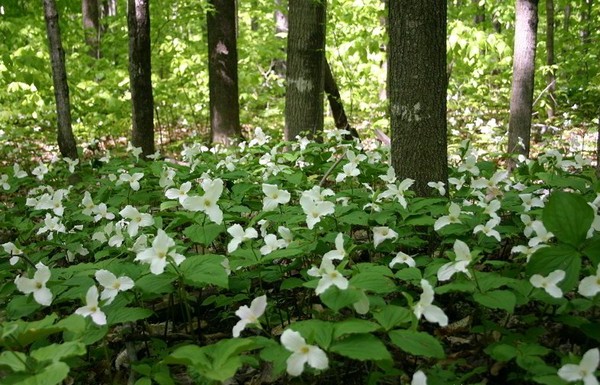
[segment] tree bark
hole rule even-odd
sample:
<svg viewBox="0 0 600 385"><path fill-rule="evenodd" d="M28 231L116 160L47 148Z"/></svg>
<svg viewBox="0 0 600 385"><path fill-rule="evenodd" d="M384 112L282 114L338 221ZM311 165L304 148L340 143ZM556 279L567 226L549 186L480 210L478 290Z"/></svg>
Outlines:
<svg viewBox="0 0 600 385"><path fill-rule="evenodd" d="M569 32L570 27L570 23L572 11L572 7L570 1L567 1L567 2L564 8L564 28L567 33Z"/></svg>
<svg viewBox="0 0 600 385"><path fill-rule="evenodd" d="M98 0L82 0L82 19L85 41L89 48L88 54L95 58L100 58L100 45L99 47L100 39L100 16Z"/></svg>
<svg viewBox="0 0 600 385"><path fill-rule="evenodd" d="M287 55L287 81L285 115L285 140L293 140L303 132L307 132L310 138L323 129L323 116L324 64L326 8L326 0L290 0L288 20L289 24Z"/></svg>
<svg viewBox="0 0 600 385"><path fill-rule="evenodd" d="M591 44L591 16L593 5L593 0L584 0L581 9L581 18L580 16L581 23L581 27L580 32L581 42L584 44Z"/></svg>
<svg viewBox="0 0 600 385"><path fill-rule="evenodd" d="M210 0L209 2L213 8L207 15L209 70L210 113L211 127L211 138L214 143L230 144L231 139L241 137L239 113L238 82L238 61L236 35L236 7L235 0Z"/></svg>
<svg viewBox="0 0 600 385"><path fill-rule="evenodd" d="M70 158L74 160L78 158L77 145L72 131L70 101L65 62L65 54L62 46L58 14L55 0L44 0L44 9L46 26L49 45L55 100L56 100L58 127L57 137L58 145L62 156Z"/></svg>
<svg viewBox="0 0 600 385"><path fill-rule="evenodd" d="M448 178L447 151L446 94L447 92L446 49L447 1L443 0L425 2L409 0L395 0L389 2L389 35L388 92L390 103L392 164L399 179L410 178L415 180L413 188L418 196L428 196L434 194L433 189L426 185L431 181L440 181L446 183Z"/></svg>
<svg viewBox="0 0 600 385"><path fill-rule="evenodd" d="M151 79L151 54L149 0L128 0L128 11L129 53L129 63L130 85L132 105L132 144L137 147L141 147L143 156L147 157L155 152L154 139L154 127L153 122L154 112L153 93Z"/></svg>
<svg viewBox="0 0 600 385"><path fill-rule="evenodd" d="M556 79L553 68L551 68L554 64L554 22L554 0L546 0L546 22L547 26L546 35L546 64L550 69L546 77L546 81L548 90L547 105L546 109L548 118L551 119L555 116L555 99Z"/></svg>
<svg viewBox="0 0 600 385"><path fill-rule="evenodd" d="M512 89L511 93L508 146L507 153L515 153L529 156L530 146L532 111L534 78L538 17L538 0L516 0L516 24L515 28Z"/></svg>
<svg viewBox="0 0 600 385"><path fill-rule="evenodd" d="M350 133L344 137L347 141L353 138L359 138L358 132L349 124L341 98L341 96L330 66L325 58L324 70L325 68L324 87L324 92L326 93L336 128L340 130L345 130Z"/></svg>

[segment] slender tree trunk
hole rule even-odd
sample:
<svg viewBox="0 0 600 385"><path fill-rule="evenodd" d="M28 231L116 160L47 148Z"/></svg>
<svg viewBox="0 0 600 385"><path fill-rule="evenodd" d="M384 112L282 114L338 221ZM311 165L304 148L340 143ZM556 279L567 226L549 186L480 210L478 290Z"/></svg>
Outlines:
<svg viewBox="0 0 600 385"><path fill-rule="evenodd" d="M289 24L287 59L287 81L285 115L285 140L293 140L303 132L308 132L310 138L323 129L323 112L324 64L326 8L326 0L290 0L288 20Z"/></svg>
<svg viewBox="0 0 600 385"><path fill-rule="evenodd" d="M546 65L551 68L554 64L554 22L554 0L546 0L546 22L547 26L546 35ZM546 109L548 118L551 119L555 116L555 99L556 79L553 68L551 69L546 78L548 90L547 105Z"/></svg>
<svg viewBox="0 0 600 385"><path fill-rule="evenodd" d="M117 1L115 0L102 0L102 17L112 16L116 16L117 12Z"/></svg>
<svg viewBox="0 0 600 385"><path fill-rule="evenodd" d="M569 1L568 0L564 8L564 28L567 33L569 32L570 26L570 22L572 13L572 9L571 2Z"/></svg>
<svg viewBox="0 0 600 385"><path fill-rule="evenodd" d="M581 23L580 36L583 44L591 44L591 16L593 5L593 0L584 0L581 8L581 18L580 16Z"/></svg>
<svg viewBox="0 0 600 385"><path fill-rule="evenodd" d="M95 58L100 58L100 48L99 44L100 40L100 16L98 0L82 0L82 18L85 41L89 48L89 55Z"/></svg>
<svg viewBox="0 0 600 385"><path fill-rule="evenodd" d="M479 0L472 0L472 2L476 8L477 12L473 20L475 24L479 24L485 22L485 6L479 6Z"/></svg>
<svg viewBox="0 0 600 385"><path fill-rule="evenodd" d="M431 181L440 181L446 183L448 178L447 146L446 97L447 92L446 51L447 0L437 0L428 2L409 0L394 0L389 2L389 35L388 92L390 103L392 164L399 179L410 178L416 180L413 188L418 196L427 196L433 194L433 190L426 185Z"/></svg>
<svg viewBox="0 0 600 385"><path fill-rule="evenodd" d="M516 0L516 18L514 55L513 62L513 74L510 109L508 148L508 153L516 153L529 156L530 144L534 78L538 16L537 12L538 0Z"/></svg>
<svg viewBox="0 0 600 385"><path fill-rule="evenodd" d="M341 96L330 66L325 58L324 70L325 68L324 87L324 92L326 93L334 120L336 128L340 130L345 130L349 132L345 139L351 139L352 137L359 138L358 132L349 124L341 98Z"/></svg>
<svg viewBox="0 0 600 385"><path fill-rule="evenodd" d="M234 0L209 0L214 10L207 14L209 69L210 112L211 128L211 136L212 142L226 144L232 139L241 137L241 132L239 114L238 83L238 61L236 35L236 5Z"/></svg>
<svg viewBox="0 0 600 385"><path fill-rule="evenodd" d="M45 18L50 54L54 91L57 109L58 131L58 145L62 156L73 159L78 159L77 145L72 130L69 91L67 80L65 61L65 54L62 46L58 14L55 0L44 0Z"/></svg>
<svg viewBox="0 0 600 385"><path fill-rule="evenodd" d="M154 112L153 93L151 79L151 54L149 0L128 0L128 10L129 52L129 67L132 108L132 144L137 147L141 147L143 156L147 157L155 152L154 139L154 126L153 122Z"/></svg>

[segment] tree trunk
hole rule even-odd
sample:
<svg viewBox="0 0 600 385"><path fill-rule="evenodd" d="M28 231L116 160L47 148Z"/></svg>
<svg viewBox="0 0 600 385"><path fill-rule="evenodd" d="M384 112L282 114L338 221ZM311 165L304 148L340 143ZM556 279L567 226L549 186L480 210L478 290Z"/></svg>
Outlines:
<svg viewBox="0 0 600 385"><path fill-rule="evenodd" d="M112 16L116 16L117 12L117 1L115 0L102 0L102 17Z"/></svg>
<svg viewBox="0 0 600 385"><path fill-rule="evenodd" d="M236 35L236 7L235 0L209 0L214 10L207 14L209 70L210 114L212 142L217 143L228 144L232 138L241 138L241 132L239 114L238 83L238 72L237 68L238 62Z"/></svg>
<svg viewBox="0 0 600 385"><path fill-rule="evenodd" d="M141 147L143 156L147 157L155 152L153 116L154 112L153 93L151 79L151 54L149 0L128 0L128 11L129 53L129 67L132 108L132 144L137 147Z"/></svg>
<svg viewBox="0 0 600 385"><path fill-rule="evenodd" d="M546 0L546 22L547 26L546 35L546 65L551 68L554 64L554 0ZM548 89L547 106L546 110L548 118L551 119L555 116L555 99L556 79L553 68L547 75L546 80Z"/></svg>
<svg viewBox="0 0 600 385"><path fill-rule="evenodd" d="M472 0L472 2L476 8L477 10L473 20L475 24L480 24L484 22L485 22L485 6L479 6L480 1L478 0Z"/></svg>
<svg viewBox="0 0 600 385"><path fill-rule="evenodd" d="M98 0L82 0L82 18L85 41L89 48L89 55L95 58L100 58L100 50L99 44L100 38L99 7Z"/></svg>
<svg viewBox="0 0 600 385"><path fill-rule="evenodd" d="M285 113L285 140L293 140L303 132L307 132L310 138L323 129L323 112L324 64L326 8L326 0L290 0L288 20L289 26L287 56L287 81Z"/></svg>
<svg viewBox="0 0 600 385"><path fill-rule="evenodd" d="M49 44L54 91L57 109L58 131L58 145L62 156L70 158L74 160L78 158L77 145L72 131L70 103L65 62L65 54L62 46L58 14L55 0L44 0L44 8L47 33Z"/></svg>
<svg viewBox="0 0 600 385"><path fill-rule="evenodd" d="M331 110L334 120L336 128L340 130L345 130L349 132L349 135L346 135L345 139L350 140L353 138L359 138L358 132L349 124L341 98L338 87L329 64L325 58L324 71L324 92L326 93Z"/></svg>
<svg viewBox="0 0 600 385"><path fill-rule="evenodd" d="M580 16L581 23L581 27L580 32L581 42L584 44L591 44L591 16L593 5L593 0L584 0L581 9L581 18Z"/></svg>
<svg viewBox="0 0 600 385"><path fill-rule="evenodd" d="M572 11L572 9L570 1L567 1L567 2L564 8L564 28L567 33L569 32L570 27L570 23Z"/></svg>
<svg viewBox="0 0 600 385"><path fill-rule="evenodd" d="M538 16L537 12L538 0L516 0L516 24L515 28L512 89L511 93L508 147L507 152L521 154L529 157L530 144L534 78Z"/></svg>
<svg viewBox="0 0 600 385"><path fill-rule="evenodd" d="M392 164L399 179L410 178L415 179L414 190L418 196L430 196L434 190L426 185L431 181L440 181L446 183L448 178L447 146L446 97L447 89L446 52L447 0L439 0L426 2L409 0L395 0L389 2L389 35L388 92L390 103Z"/></svg>

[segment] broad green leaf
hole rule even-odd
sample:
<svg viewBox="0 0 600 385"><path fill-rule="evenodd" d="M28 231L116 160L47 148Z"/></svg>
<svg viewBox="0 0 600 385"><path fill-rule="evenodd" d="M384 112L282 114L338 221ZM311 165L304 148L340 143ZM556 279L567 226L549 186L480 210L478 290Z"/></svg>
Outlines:
<svg viewBox="0 0 600 385"><path fill-rule="evenodd" d="M443 348L439 341L434 337L428 333L409 330L391 330L388 334L393 344L395 345L405 352L415 355L436 358L444 358L445 356Z"/></svg>
<svg viewBox="0 0 600 385"><path fill-rule="evenodd" d="M517 356L517 348L512 345L504 344L499 344L490 349L485 351L493 358L498 361L509 361Z"/></svg>
<svg viewBox="0 0 600 385"><path fill-rule="evenodd" d="M31 357L39 361L57 361L61 360L65 358L76 356L80 356L86 353L86 349L84 344L80 342L76 341L72 341L61 344L52 344L35 350L30 353Z"/></svg>
<svg viewBox="0 0 600 385"><path fill-rule="evenodd" d="M516 297L514 293L510 291L506 290L494 290L481 293L478 292L473 294L473 297L475 301L484 306L493 309L501 309L506 311L512 313L516 304Z"/></svg>
<svg viewBox="0 0 600 385"><path fill-rule="evenodd" d="M188 227L183 231L184 235L188 237L192 242L200 244L206 246L210 245L216 238L220 234L225 231L225 227L223 225L219 225L212 223L207 223L203 225L195 224Z"/></svg>
<svg viewBox="0 0 600 385"><path fill-rule="evenodd" d="M413 267L406 267L406 265L395 265L396 268L400 267L400 270L396 272L397 273L393 276L401 280L408 281L420 281L421 278L422 280L422 274L420 270L420 269Z"/></svg>
<svg viewBox="0 0 600 385"><path fill-rule="evenodd" d="M413 317L413 313L409 309L402 307L394 305L386 305L382 310L373 314L374 317L381 326L387 331L388 331L399 325L412 322Z"/></svg>
<svg viewBox="0 0 600 385"><path fill-rule="evenodd" d="M350 334L355 334L370 333L379 329L380 327L376 323L369 321L355 318L337 322L334 325L334 334L333 332L334 339L336 339L343 335Z"/></svg>
<svg viewBox="0 0 600 385"><path fill-rule="evenodd" d="M64 379L68 376L69 370L69 366L63 362L57 361L59 362L54 362L49 365L45 367L39 372L31 375L22 381L11 383L17 385L56 385L61 384Z"/></svg>
<svg viewBox="0 0 600 385"><path fill-rule="evenodd" d="M290 328L300 333L309 343L313 341L323 348L327 349L331 343L334 333L334 324L330 322L314 319L311 320L301 321L292 324Z"/></svg>
<svg viewBox="0 0 600 385"><path fill-rule="evenodd" d="M566 274L564 280L557 284L564 292L568 292L577 286L579 282L579 275L581 267L581 255L574 248L564 245L557 245L541 248L535 252L526 266L526 271L528 275L539 274L545 276L556 270L563 270Z"/></svg>
<svg viewBox="0 0 600 385"><path fill-rule="evenodd" d="M124 307L112 310L107 314L107 324L112 325L129 322L133 322L150 317L153 313L153 311L149 309L145 309L137 307Z"/></svg>
<svg viewBox="0 0 600 385"><path fill-rule="evenodd" d="M372 334L353 334L345 338L337 341L332 344L329 350L340 355L354 359L364 361L371 360L375 361L386 360L390 360L393 358L382 341Z"/></svg>
<svg viewBox="0 0 600 385"><path fill-rule="evenodd" d="M340 223L348 224L353 225L367 226L369 219L369 215L362 210L358 210L342 216L338 219Z"/></svg>
<svg viewBox="0 0 600 385"><path fill-rule="evenodd" d="M320 296L321 301L329 308L336 312L345 307L350 307L361 299L361 294L355 289L349 288L345 290L341 290L335 286L332 286L323 293Z"/></svg>
<svg viewBox="0 0 600 385"><path fill-rule="evenodd" d="M0 366L6 366L10 368L14 372L25 371L27 368L25 364L27 357L23 352L4 350L0 355Z"/></svg>
<svg viewBox="0 0 600 385"><path fill-rule="evenodd" d="M172 282L176 279L175 275L168 272L164 272L163 274L159 275L150 274L146 275L135 281L135 286L140 290L145 293L152 294L160 294L169 293L173 291Z"/></svg>
<svg viewBox="0 0 600 385"><path fill-rule="evenodd" d="M542 218L545 228L554 234L558 240L574 247L579 248L586 238L587 233L594 219L594 214L592 209L583 197L577 194L560 191L555 191L550 196L543 210Z"/></svg>
<svg viewBox="0 0 600 385"><path fill-rule="evenodd" d="M533 377L532 380L537 383L545 385L566 385L570 383L562 379L555 374L550 374L552 375L547 375L537 376Z"/></svg>
<svg viewBox="0 0 600 385"><path fill-rule="evenodd" d="M206 254L202 255L196 255L186 258L186 260L182 262L179 268L184 277L184 283L197 287L203 287L210 284L226 288L228 287L228 277L224 267L220 264L224 261L224 257L220 255L210 254Z"/></svg>
<svg viewBox="0 0 600 385"><path fill-rule="evenodd" d="M213 358L213 368L218 369L219 367L228 366L227 361L233 356L239 355L245 351L251 350L257 347L253 340L240 338L236 338L234 339L228 339L222 340L215 344L214 345L202 347L211 353L210 354ZM224 379L230 378L228 376Z"/></svg>
<svg viewBox="0 0 600 385"><path fill-rule="evenodd" d="M362 272L357 274L350 279L350 285L369 291L381 294L386 294L394 291L397 289L395 283L390 279L381 275L381 274L374 272Z"/></svg>
<svg viewBox="0 0 600 385"><path fill-rule="evenodd" d="M152 380L150 378L146 377L143 377L139 379L133 384L136 385L150 385L152 384Z"/></svg>
<svg viewBox="0 0 600 385"><path fill-rule="evenodd" d="M193 366L203 365L208 367L210 364L210 360L206 351L196 345L185 345L174 350L172 353L165 357L163 361L168 364L195 365Z"/></svg>

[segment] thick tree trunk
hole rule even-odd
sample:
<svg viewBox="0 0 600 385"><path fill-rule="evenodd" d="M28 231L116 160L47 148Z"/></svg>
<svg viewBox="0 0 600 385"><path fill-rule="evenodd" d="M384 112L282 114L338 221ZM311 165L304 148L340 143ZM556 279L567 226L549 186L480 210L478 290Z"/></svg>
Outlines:
<svg viewBox="0 0 600 385"><path fill-rule="evenodd" d="M546 65L551 68L554 64L554 0L546 0L546 22L547 26L546 35ZM556 79L553 68L548 74L546 78L547 86L548 90L547 105L546 109L548 118L551 119L555 116L555 99Z"/></svg>
<svg viewBox="0 0 600 385"><path fill-rule="evenodd" d="M285 140L293 140L303 132L308 132L310 137L323 130L323 109L324 65L326 6L325 0L290 0L288 20L289 26L287 56L287 81L285 115Z"/></svg>
<svg viewBox="0 0 600 385"><path fill-rule="evenodd" d="M149 0L128 0L128 12L129 50L129 67L132 108L132 144L137 147L141 147L143 156L147 157L155 152L154 139L154 126L153 122L154 112L153 93L151 79L151 54Z"/></svg>
<svg viewBox="0 0 600 385"><path fill-rule="evenodd" d="M45 19L50 53L54 91L57 109L58 131L58 145L62 156L73 159L78 159L77 145L72 130L69 91L67 80L65 61L65 54L62 46L58 15L55 0L44 0Z"/></svg>
<svg viewBox="0 0 600 385"><path fill-rule="evenodd" d="M538 20L537 10L538 6L538 0L517 0L516 7L516 24L515 28L512 89L511 93L508 148L508 153L515 153L529 156L530 146L534 78L536 47L536 39Z"/></svg>
<svg viewBox="0 0 600 385"><path fill-rule="evenodd" d="M100 35L100 22L99 16L100 16L98 0L82 0L82 18L85 41L89 48L89 55L95 58L100 58L100 51L99 47Z"/></svg>
<svg viewBox="0 0 600 385"><path fill-rule="evenodd" d="M447 151L446 95L447 91L446 56L446 46L447 4L446 0L439 0L426 2L409 0L394 0L389 2L389 35L388 92L390 103L392 164L399 179L410 178L415 179L414 190L418 196L427 196L433 194L433 190L426 185L431 181L440 181L446 183L448 178Z"/></svg>
<svg viewBox="0 0 600 385"><path fill-rule="evenodd" d="M214 10L207 14L209 69L210 112L211 128L211 138L214 143L228 144L232 139L241 137L239 114L238 83L238 61L236 35L236 7L235 0L209 0Z"/></svg>
<svg viewBox="0 0 600 385"><path fill-rule="evenodd" d="M341 96L330 66L325 58L324 71L324 92L326 93L336 128L340 130L345 130L350 133L344 138L348 140L354 138L359 138L358 132L349 124L341 98Z"/></svg>

